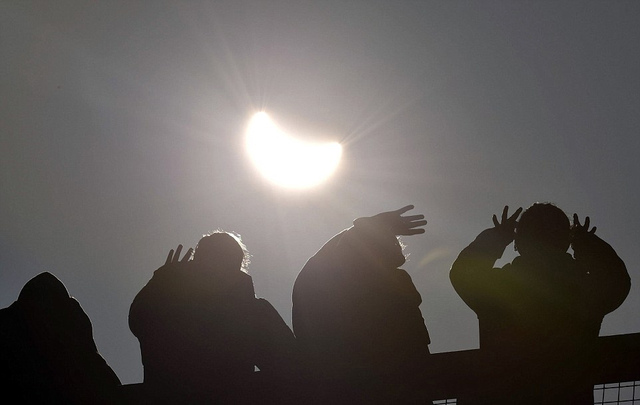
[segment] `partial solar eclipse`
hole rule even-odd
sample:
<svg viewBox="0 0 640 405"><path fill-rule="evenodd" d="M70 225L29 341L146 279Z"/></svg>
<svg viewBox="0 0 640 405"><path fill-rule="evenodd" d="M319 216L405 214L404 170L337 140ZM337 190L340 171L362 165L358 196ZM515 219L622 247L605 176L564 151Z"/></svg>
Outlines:
<svg viewBox="0 0 640 405"><path fill-rule="evenodd" d="M274 183L284 187L301 189L316 186L330 177L336 170L340 161L342 153L342 147L338 142L322 143L314 143L298 139L281 131L266 113L260 111L251 118L246 135L246 147L251 160L263 176Z"/></svg>

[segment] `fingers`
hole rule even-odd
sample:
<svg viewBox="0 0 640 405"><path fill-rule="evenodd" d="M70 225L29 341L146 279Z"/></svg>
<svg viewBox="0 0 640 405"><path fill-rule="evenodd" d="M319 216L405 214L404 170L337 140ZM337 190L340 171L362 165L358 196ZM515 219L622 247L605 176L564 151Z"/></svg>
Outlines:
<svg viewBox="0 0 640 405"><path fill-rule="evenodd" d="M171 263L173 259L174 251L172 248L171 250L170 250L165 262L165 265L167 265Z"/></svg>
<svg viewBox="0 0 640 405"><path fill-rule="evenodd" d="M192 256L194 250L193 248L189 248L186 253L180 261L180 263L185 263L189 261Z"/></svg>
<svg viewBox="0 0 640 405"><path fill-rule="evenodd" d="M413 221L407 224L408 227L412 228L424 226L427 224L427 220L422 220L418 221Z"/></svg>
<svg viewBox="0 0 640 405"><path fill-rule="evenodd" d="M521 208L520 206L515 212L508 220L511 222L516 222L517 219L523 210L522 206Z"/></svg>
<svg viewBox="0 0 640 405"><path fill-rule="evenodd" d="M407 205L402 208L377 215L385 220L383 225L387 227L389 231L398 236L402 235L406 236L424 233L424 229L419 229L419 227L425 226L427 222L422 214L403 216L401 215L414 208L414 205Z"/></svg>
<svg viewBox="0 0 640 405"><path fill-rule="evenodd" d="M520 207L510 216L508 215L509 206L504 206L501 216L501 220L498 220L497 215L493 214L492 219L493 223L496 228L500 227L501 228L508 228L513 230L516 226L517 220L524 208Z"/></svg>
<svg viewBox="0 0 640 405"><path fill-rule="evenodd" d="M172 260L172 262L176 262L179 260L180 254L182 250L183 246L182 244L179 244L176 249L174 256Z"/></svg>
<svg viewBox="0 0 640 405"><path fill-rule="evenodd" d="M398 215L401 215L410 210L414 208L414 205L408 205L406 206L394 211L393 212Z"/></svg>
<svg viewBox="0 0 640 405"><path fill-rule="evenodd" d="M423 214L415 214L417 215L399 216L395 217L390 230L396 235L401 235L406 236L425 233L425 229L419 229L428 223ZM398 210L392 212L399 215L415 207L412 205L408 205Z"/></svg>
<svg viewBox="0 0 640 405"><path fill-rule="evenodd" d="M193 253L193 248L189 248L181 260L180 255L183 248L183 244L179 244L175 250L171 249L169 253L165 262L165 265L177 263L185 263L190 260Z"/></svg>
<svg viewBox="0 0 640 405"><path fill-rule="evenodd" d="M595 234L597 227L593 227L590 231L589 229L590 223L590 217L586 216L588 217L585 217L585 221L584 228L587 233L591 234Z"/></svg>
<svg viewBox="0 0 640 405"><path fill-rule="evenodd" d="M589 230L590 222L590 217L588 216L586 216L584 221L584 225L581 225L579 221L578 215L574 213L573 216L573 226L578 228L582 228L586 230L587 231Z"/></svg>
<svg viewBox="0 0 640 405"><path fill-rule="evenodd" d="M578 215L574 213L573 216L573 224L572 228L577 231L584 232L590 234L595 234L597 227L594 227L590 230L589 231L590 221L590 217L586 216L584 221L584 225L581 225L579 221Z"/></svg>

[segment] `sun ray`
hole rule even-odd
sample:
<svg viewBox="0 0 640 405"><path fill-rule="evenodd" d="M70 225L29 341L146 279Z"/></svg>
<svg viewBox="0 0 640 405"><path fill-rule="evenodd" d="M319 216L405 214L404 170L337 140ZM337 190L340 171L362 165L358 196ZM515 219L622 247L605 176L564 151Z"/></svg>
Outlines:
<svg viewBox="0 0 640 405"><path fill-rule="evenodd" d="M398 100L399 97L388 97L382 102L376 105L376 108L371 110L371 112L364 118L350 131L342 142L343 144L347 145L358 142L361 139L370 135L385 124L389 122L420 101L420 97L416 96L405 100Z"/></svg>

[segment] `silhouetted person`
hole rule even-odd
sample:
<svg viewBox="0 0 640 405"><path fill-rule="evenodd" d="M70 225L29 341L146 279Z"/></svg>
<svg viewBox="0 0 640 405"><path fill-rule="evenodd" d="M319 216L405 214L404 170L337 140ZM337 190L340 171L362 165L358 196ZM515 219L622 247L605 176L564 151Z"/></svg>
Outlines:
<svg viewBox="0 0 640 405"><path fill-rule="evenodd" d="M356 219L352 227L339 233L326 243L305 265L298 276L293 289L293 328L316 385L314 395L319 403L425 403L423 399L412 398L416 374L423 371L429 355L429 335L419 308L421 297L408 274L399 268L405 261L402 246L396 235L412 235L424 233L424 215L401 216L414 206L407 206L398 210Z"/></svg>
<svg viewBox="0 0 640 405"><path fill-rule="evenodd" d="M98 352L93 338L91 322L77 301L70 296L62 282L47 271L36 276L26 283L15 302L11 306L0 310L0 354L2 374L0 385L3 398L10 398L12 404L113 404L120 380Z"/></svg>
<svg viewBox="0 0 640 405"><path fill-rule="evenodd" d="M295 340L292 332L269 302L255 297L252 279L245 271L249 256L239 238L226 232L216 232L201 239L190 262L191 248L182 260L178 260L182 246L169 253L166 264L157 270L147 285L139 292L130 308L129 321L130 329L139 339L144 367L144 386L166 402L205 403L241 403L250 401L267 390L272 395L277 395L269 384L277 384L273 374L290 372L291 365L294 360ZM259 375L254 372L256 366L260 368Z"/></svg>
<svg viewBox="0 0 640 405"><path fill-rule="evenodd" d="M472 243L461 252L451 269L450 276L453 286L465 303L476 312L479 322L480 348L485 354L490 366L503 365L501 380L486 381L484 396L477 398L478 402L497 403L544 403L577 404L593 403L593 385L589 380L588 369L603 317L621 305L630 290L630 279L625 266L611 246L595 235L595 228L589 230L589 216L581 226L575 213L572 227L565 213L554 205L546 203L535 203L525 211L517 222L521 207L512 216L508 216L508 207L504 208L501 223L494 214L493 221L495 226L482 232ZM506 246L514 240L519 256L502 268L493 268L495 261L501 257ZM573 258L567 251L570 245L574 252Z"/></svg>

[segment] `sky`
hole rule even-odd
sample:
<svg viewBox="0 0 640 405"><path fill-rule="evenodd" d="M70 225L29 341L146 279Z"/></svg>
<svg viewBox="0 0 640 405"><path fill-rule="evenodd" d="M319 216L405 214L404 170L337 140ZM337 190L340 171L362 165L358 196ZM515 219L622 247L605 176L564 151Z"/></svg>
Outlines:
<svg viewBox="0 0 640 405"><path fill-rule="evenodd" d="M39 1L0 1L0 307L10 306L27 280L46 270L59 277L90 317L98 350L125 384L143 381L138 342L128 329L127 316L133 298L176 245L194 246L203 234L218 229L240 233L252 256L249 268L257 295L268 299L290 325L292 284L303 265L330 237L351 225L353 219L414 204L413 214L424 214L428 222L424 234L403 238L409 260L404 266L423 298L422 312L431 336L431 353L478 348L477 318L451 288L447 273L457 254L483 230L492 226L491 216L505 207L526 207L537 201L553 202L570 215L589 216L599 236L611 244L625 262L633 281L626 303L604 318L601 336L640 332L640 219L640 183L640 2L634 1L248 1L131 2ZM256 111L264 111L289 134L318 142L337 141L343 145L342 161L333 177L310 190L288 190L268 182L250 162L243 140L248 121ZM510 245L498 265L515 257Z"/></svg>

